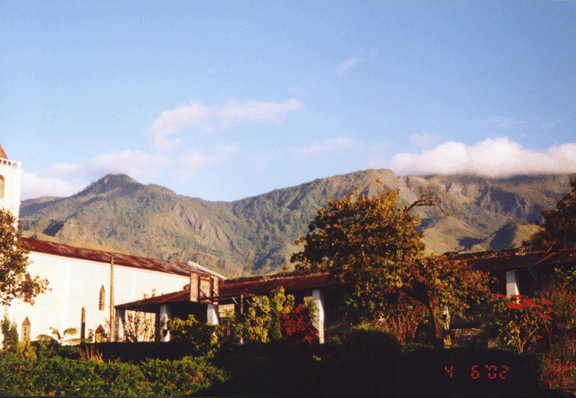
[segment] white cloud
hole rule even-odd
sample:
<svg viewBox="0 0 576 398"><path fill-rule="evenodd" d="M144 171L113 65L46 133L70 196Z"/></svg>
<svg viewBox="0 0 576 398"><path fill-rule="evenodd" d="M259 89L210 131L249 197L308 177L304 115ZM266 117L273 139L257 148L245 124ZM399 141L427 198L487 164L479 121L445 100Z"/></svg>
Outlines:
<svg viewBox="0 0 576 398"><path fill-rule="evenodd" d="M347 72L359 62L362 60L359 58L351 58L351 59L341 62L335 70L337 73L342 74L346 72Z"/></svg>
<svg viewBox="0 0 576 398"><path fill-rule="evenodd" d="M183 139L177 135L184 128L196 128L202 133L207 133L229 127L232 123L244 120L259 122L271 121L277 123L285 117L288 112L301 108L303 103L295 99L290 99L281 103L257 101L249 101L242 103L231 100L220 106L205 106L199 101L193 101L188 105L182 105L175 109L162 112L161 116L154 122L148 131L150 137L155 148L162 151L171 150L182 144Z"/></svg>
<svg viewBox="0 0 576 398"><path fill-rule="evenodd" d="M127 151L117 153L101 154L84 164L57 163L44 170L40 174L34 173L24 173L22 184L22 199L33 198L47 195L54 196L68 196L77 192L93 181L107 174L126 174L135 179L150 179L158 176L162 170L174 163L164 156L147 154L140 151Z"/></svg>
<svg viewBox="0 0 576 398"><path fill-rule="evenodd" d="M216 145L214 152L211 154L207 155L199 151L192 149L178 156L178 161L179 165L178 166L177 175L181 178L188 179L198 173L200 169L219 165L224 163L233 155L240 151L240 148L234 145L226 144Z"/></svg>
<svg viewBox="0 0 576 398"><path fill-rule="evenodd" d="M535 151L527 149L507 138L490 138L470 146L452 141L440 145L431 150L421 152L420 154L406 153L397 154L389 161L378 160L370 162L370 167L388 168L401 175L414 174L443 174L464 173L477 174L492 177L503 177L518 174L563 173L576 172L576 144L570 143L559 146L554 146L545 151Z"/></svg>
<svg viewBox="0 0 576 398"><path fill-rule="evenodd" d="M319 143L317 142L309 146L299 150L295 153L295 157L300 158L319 155L329 151L331 151L343 148L349 148L354 146L355 142L352 138L346 137L341 137L335 139L329 140L323 143Z"/></svg>
<svg viewBox="0 0 576 398"><path fill-rule="evenodd" d="M158 176L161 171L172 164L170 160L164 156L144 153L140 151L131 151L127 150L120 153L111 153L98 155L91 161L82 167L77 174L88 177L100 177L106 174L114 174L121 173L126 174L134 178L149 178Z"/></svg>
<svg viewBox="0 0 576 398"><path fill-rule="evenodd" d="M21 196L21 200L23 200L45 196L63 197L70 196L82 190L85 186L85 184L75 184L63 179L48 177L39 177L36 173L24 172L22 176Z"/></svg>
<svg viewBox="0 0 576 398"><path fill-rule="evenodd" d="M515 126L519 124L523 124L525 122L521 121L518 121L513 118L509 118L501 116L495 116L497 117L493 117L486 120L485 124L490 125L494 125L497 127L505 129L513 128Z"/></svg>
<svg viewBox="0 0 576 398"><path fill-rule="evenodd" d="M439 137L437 135L426 132L422 134L415 134L411 136L410 137L410 141L417 145L420 148L429 148L433 146L439 141Z"/></svg>
<svg viewBox="0 0 576 398"><path fill-rule="evenodd" d="M82 165L77 165L65 163L58 163L45 170L44 174L51 175L68 176L69 178L86 179L99 178L107 174L126 174L134 178L148 178L158 176L159 172L172 163L169 159L161 155L152 155L138 151L131 151L127 150L119 153L110 153L98 155L90 161Z"/></svg>

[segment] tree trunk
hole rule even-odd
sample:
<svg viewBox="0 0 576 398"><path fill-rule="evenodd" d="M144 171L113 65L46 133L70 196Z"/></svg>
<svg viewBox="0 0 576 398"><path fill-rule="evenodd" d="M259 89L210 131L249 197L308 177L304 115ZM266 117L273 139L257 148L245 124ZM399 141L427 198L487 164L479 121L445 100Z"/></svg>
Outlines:
<svg viewBox="0 0 576 398"><path fill-rule="evenodd" d="M444 341L440 324L438 320L438 309L435 302L431 298L426 305L430 313L434 327L435 334L434 343L435 348L444 348Z"/></svg>

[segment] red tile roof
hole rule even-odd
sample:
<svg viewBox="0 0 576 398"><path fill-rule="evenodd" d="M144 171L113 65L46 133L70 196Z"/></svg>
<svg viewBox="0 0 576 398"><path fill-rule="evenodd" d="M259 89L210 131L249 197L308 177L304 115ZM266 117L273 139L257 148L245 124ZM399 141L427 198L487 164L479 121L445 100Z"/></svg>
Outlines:
<svg viewBox="0 0 576 398"><path fill-rule="evenodd" d="M124 254L96 250L76 247L58 243L27 238L21 238L24 244L29 251L92 261L106 263L110 263L114 258L114 264L118 265L185 276L190 274L191 271L201 274L208 274L207 272L192 267L186 263L148 258Z"/></svg>
<svg viewBox="0 0 576 398"><path fill-rule="evenodd" d="M1 145L0 143L0 158L7 159L9 159L6 154L4 150Z"/></svg>

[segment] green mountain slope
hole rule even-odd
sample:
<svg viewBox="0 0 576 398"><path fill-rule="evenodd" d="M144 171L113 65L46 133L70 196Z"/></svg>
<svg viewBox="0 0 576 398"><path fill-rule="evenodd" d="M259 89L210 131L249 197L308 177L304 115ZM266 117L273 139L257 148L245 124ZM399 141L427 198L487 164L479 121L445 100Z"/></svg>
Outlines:
<svg viewBox="0 0 576 398"><path fill-rule="evenodd" d="M233 202L211 202L179 195L168 189L155 185L143 185L125 175L109 175L92 184L81 192L68 198L41 198L24 201L21 206L21 219L25 235L98 248L106 248L138 255L183 261L191 260L231 276L247 273L259 274L277 271L297 249L293 242L305 233L309 222L328 197L342 197L358 186L362 193L374 195L383 189L375 180L379 179L386 187L399 190L402 202L408 206L417 199L420 191L431 189L442 198L450 216L446 217L437 208L418 208L428 250L437 253L450 251L483 250L516 246L534 230L533 222L538 220L542 209L553 207L556 200L568 187L569 175L517 177L502 179L489 179L471 176L396 177L390 170L366 170L339 176L325 178Z"/></svg>

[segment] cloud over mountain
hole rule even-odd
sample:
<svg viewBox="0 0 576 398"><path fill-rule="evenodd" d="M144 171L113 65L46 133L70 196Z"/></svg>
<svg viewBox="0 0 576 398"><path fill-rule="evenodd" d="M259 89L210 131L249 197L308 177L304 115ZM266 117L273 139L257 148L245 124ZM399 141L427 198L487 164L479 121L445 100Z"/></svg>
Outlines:
<svg viewBox="0 0 576 398"><path fill-rule="evenodd" d="M517 174L568 173L576 172L576 144L572 143L552 147L544 151L536 151L528 149L519 144L504 137L486 139L471 146L452 141L441 144L433 149L423 151L419 154L409 153L401 153L394 155L390 161L376 160L371 162L370 167L380 167L389 168L401 175L416 174L444 174L465 173L476 174L491 177L502 177Z"/></svg>

